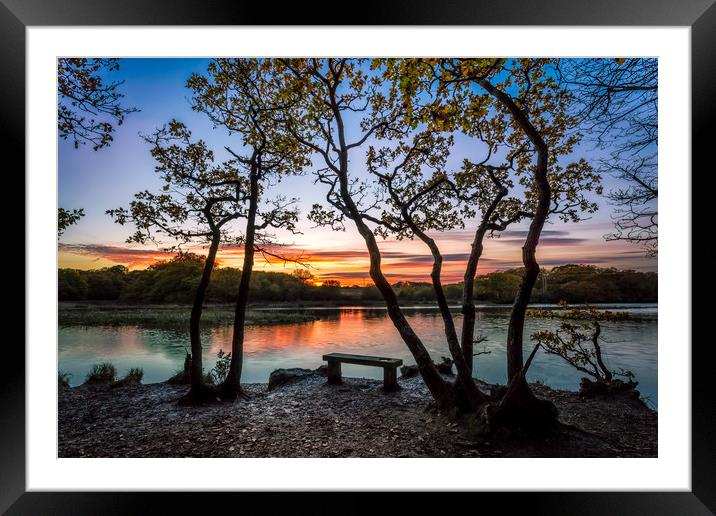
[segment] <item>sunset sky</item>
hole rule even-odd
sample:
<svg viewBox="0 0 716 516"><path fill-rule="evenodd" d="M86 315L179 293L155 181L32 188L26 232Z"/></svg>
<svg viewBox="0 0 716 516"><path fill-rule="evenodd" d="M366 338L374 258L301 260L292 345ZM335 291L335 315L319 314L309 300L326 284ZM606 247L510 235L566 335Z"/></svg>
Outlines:
<svg viewBox="0 0 716 516"><path fill-rule="evenodd" d="M135 193L144 189L157 190L160 185L148 147L138 134L148 134L173 118L183 121L196 137L203 138L215 151L218 159L229 159L224 147L240 148L237 135L229 136L224 129L213 129L206 116L191 110L185 82L191 72L204 72L208 59L122 59L119 71L110 75L113 80L123 80L124 105L140 108L139 112L130 114L116 131L111 147L95 151L89 145L74 149L71 141L59 141L59 206L68 209L83 207L86 216L64 233L59 242L59 267L90 269L121 264L140 269L167 256L155 245L142 246L124 243L133 228L115 225L104 210L128 205ZM299 235L276 233L277 238L286 245L285 254L300 256L312 266L311 272L321 280L338 279L343 284L369 284L367 255L363 241L349 223L344 233L315 227L304 217L312 204L323 201L325 193L322 185L315 185L309 169L304 176L286 178L271 193L299 197L302 215ZM640 247L623 242L605 242L604 237L611 229L612 208L605 199L594 197L601 209L589 219L577 224L564 224L556 220L545 227L538 250L539 263L546 268L569 263L580 263L650 271L656 270L656 259L646 257ZM384 258L384 270L391 281L429 281L431 257L422 242L385 240L380 243ZM499 238L487 240L478 274L521 265L521 251L527 223L512 227ZM444 254L444 282L461 281L475 225L467 220L466 229L434 234ZM458 137L453 149L454 165L466 157L478 157L480 149L467 137ZM222 266L240 266L243 251L238 248L224 248L218 255ZM255 269L291 272L292 266L276 262L269 264L258 258ZM350 165L359 173L364 165L362 150L355 150ZM600 154L584 145L574 155L596 160ZM603 183L607 191L619 185L613 178L605 177ZM186 246L187 251L204 252L204 247Z"/></svg>

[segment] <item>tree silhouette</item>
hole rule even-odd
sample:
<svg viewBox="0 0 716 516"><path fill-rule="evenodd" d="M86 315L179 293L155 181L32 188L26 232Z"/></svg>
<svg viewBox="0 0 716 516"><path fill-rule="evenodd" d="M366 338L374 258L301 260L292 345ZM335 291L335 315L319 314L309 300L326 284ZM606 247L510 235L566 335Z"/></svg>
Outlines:
<svg viewBox="0 0 716 516"><path fill-rule="evenodd" d="M624 240L641 244L649 256L656 256L658 249L658 212L657 208L658 190L657 152L658 134L658 60L654 58L604 58L600 59L562 59L559 68L560 77L572 93L574 115L580 122L580 130L585 131L597 145L610 153L610 158L601 161L600 170L622 180L627 186L609 191L608 197L616 207L613 215L615 230L604 237L608 240Z"/></svg>
<svg viewBox="0 0 716 516"><path fill-rule="evenodd" d="M336 229L342 229L346 221L350 221L364 240L369 255L370 267L369 274L385 303L389 317L413 356L424 380L433 397L440 406L449 407L454 404L452 390L439 373L424 344L408 322L399 304L397 296L381 268L381 255L375 235L369 224L381 225L381 220L373 212L379 202L374 186L359 179L349 165L349 154L362 146L372 137L380 135L386 137L400 131L403 113L395 109L383 93L379 91L380 77L366 73L368 63L364 60L337 58L313 59L282 59L278 62L285 97L290 100L290 105L281 115L286 129L296 140L319 157L321 164L315 171L316 182L325 186L327 206L314 205L309 217L316 223ZM346 117L362 116L359 134L351 140L346 125Z"/></svg>
<svg viewBox="0 0 716 516"><path fill-rule="evenodd" d="M233 400L241 393L241 376L243 360L244 329L255 253L259 252L267 259L273 258L300 263L300 258L286 256L276 249L274 238L265 231L274 227L296 232L297 211L291 208L297 199L277 198L267 204L263 199L264 188L280 181L286 175L300 172L307 163L306 151L276 123L274 113L286 107L284 98L280 97L280 87L271 61L259 59L216 59L209 64L206 75L193 74L188 81L188 86L193 92L193 109L206 114L215 126L223 127L231 134L237 134L243 151L227 150L244 169L248 185L248 206L243 240L244 258L236 305L230 367L221 389L222 399Z"/></svg>
<svg viewBox="0 0 716 516"><path fill-rule="evenodd" d="M68 227L77 223L81 217L85 215L83 209L79 209L67 210L63 208L58 208L58 239Z"/></svg>
<svg viewBox="0 0 716 516"><path fill-rule="evenodd" d="M102 73L118 71L119 67L119 58L58 58L58 132L61 139L72 138L75 148L88 143L96 150L109 145L113 139L112 134L114 130L113 121L118 125L122 124L126 115L137 110L136 108L126 108L121 106L120 99L124 96L119 91L120 82L106 83L102 77ZM66 210L58 208L58 238L70 226L77 223L84 214L83 209Z"/></svg>
<svg viewBox="0 0 716 516"><path fill-rule="evenodd" d="M192 141L190 131L180 122L174 120L144 139L152 145L151 152L157 163L155 169L165 183L160 194L144 191L136 194L128 209L120 208L106 211L120 225L131 223L137 230L127 241L143 244L149 241L161 243L161 237L169 237L179 246L193 242L208 243L209 247L200 280L195 292L190 319L191 365L191 389L184 400L188 402L202 402L217 397L212 388L204 384L200 329L201 315L220 243L235 241L228 231L228 224L235 219L248 216L246 204L250 195L248 183L239 170L240 164L233 160L217 164L213 153L202 140Z"/></svg>
<svg viewBox="0 0 716 516"><path fill-rule="evenodd" d="M381 168L390 168L388 173L376 173L385 185L405 227L400 227L393 215L384 216L385 228L399 236L417 237L427 245L433 257L432 281L445 326L446 338L458 371L461 386L475 410L482 402L471 377L475 317L473 286L485 234L492 235L523 219L533 220L525 248L525 271L517 295L508 332L508 375L513 380L522 368L522 331L525 310L534 285L533 268L540 272L533 255L542 225L549 215L554 214L566 220L579 221L581 212L595 212L596 204L587 200L585 191L600 192L599 177L583 159L561 165L556 158L571 151L576 139L565 134L570 122L565 115L565 95L544 71L552 62L537 60L451 59L399 59L387 61L388 74L401 93L390 98L405 107L414 127L427 126L428 132L418 133L411 145L403 143L368 154ZM443 230L464 226L464 220L473 218L480 213L464 278L462 346L458 347L455 326L440 283L441 256L435 241L426 234L428 230ZM430 131L453 132L457 130L475 138L486 148L485 157L479 162L464 161L462 169L451 178L441 169L449 152L449 142L431 135ZM517 182L525 191L524 199L506 196ZM517 100L506 94L500 88L513 90L519 85ZM539 119L539 128L530 125L526 112ZM554 148L554 156L546 157L546 141ZM426 180L421 177L421 167L433 170Z"/></svg>
<svg viewBox="0 0 716 516"><path fill-rule="evenodd" d="M75 148L88 143L95 150L108 146L113 141L114 124L121 125L127 114L137 111L136 108L123 107L120 101L124 95L119 91L122 81L106 82L103 74L119 70L119 58L59 58L58 63L58 128L60 139L72 139Z"/></svg>

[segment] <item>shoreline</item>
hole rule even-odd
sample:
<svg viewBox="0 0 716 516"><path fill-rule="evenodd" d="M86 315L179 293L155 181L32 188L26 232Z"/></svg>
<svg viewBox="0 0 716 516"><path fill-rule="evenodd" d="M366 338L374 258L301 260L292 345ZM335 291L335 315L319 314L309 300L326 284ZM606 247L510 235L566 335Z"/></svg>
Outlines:
<svg viewBox="0 0 716 516"><path fill-rule="evenodd" d="M112 389L97 389L85 385L60 389L58 400L58 457L657 457L657 413L638 400L624 398L584 399L574 392L555 390L540 384L533 384L534 393L557 404L562 425L558 434L540 441L518 440L486 440L476 437L466 418L451 418L435 410L426 387L420 378L398 378L400 389L394 393L382 393L382 381L345 377L342 385L331 385L318 373L312 372L297 380L268 391L267 384L244 384L249 399L197 407L181 407L176 401L189 387L164 383L130 385Z"/></svg>
<svg viewBox="0 0 716 516"><path fill-rule="evenodd" d="M58 326L98 326L155 325L188 326L188 317L192 306L175 304L157 305L137 305L108 302L89 303L85 302L60 302L58 309ZM370 304L322 303L265 304L259 303L248 307L246 325L266 325L287 324L311 322L320 319L322 311L365 310L386 311L385 305L381 303ZM206 304L202 316L202 324L209 326L232 324L234 319L234 304ZM643 303L602 303L591 305L598 309L633 309L656 308L657 304ZM403 310L439 310L435 303L415 303L402 307ZM475 305L477 310L508 310L510 305L488 303ZM531 308L550 308L559 306L552 304L531 304ZM461 305L451 303L450 309L458 313L461 309Z"/></svg>

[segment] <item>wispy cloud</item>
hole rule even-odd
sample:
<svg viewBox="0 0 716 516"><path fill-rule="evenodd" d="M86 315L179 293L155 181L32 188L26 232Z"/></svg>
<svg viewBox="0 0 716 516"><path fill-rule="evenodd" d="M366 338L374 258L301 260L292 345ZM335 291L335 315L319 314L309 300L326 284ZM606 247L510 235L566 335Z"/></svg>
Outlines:
<svg viewBox="0 0 716 516"><path fill-rule="evenodd" d="M656 260L645 257L643 252L637 249L584 245L589 242L585 239L563 236L568 232L547 230L541 242L538 258L541 267L551 267L573 263L645 270L656 270ZM314 248L294 246L278 246L270 251L289 257L297 258L311 266L313 273L323 279L337 279L346 284L363 284L368 282L369 256L367 251L358 248L346 249ZM157 249L112 245L88 244L59 244L60 266L74 266L71 256L80 256L84 260L81 268L90 268L122 263L132 268L144 268L158 261L170 259L174 255ZM392 281L428 281L433 261L432 257L420 242L402 242L398 244L405 250L395 249L396 245L390 245L382 250L383 270ZM521 246L520 231L509 232L509 237L494 241L504 244L498 249L491 249L480 261L478 272L483 273L522 266L519 251ZM469 252L446 252L443 256L442 278L446 283L461 282L469 256ZM222 266L240 267L243 257L243 248L238 246L225 246L219 251L218 260ZM290 272L296 265L273 259L266 262L258 257L255 266L261 270L274 270ZM205 247L195 246L186 249L201 254L205 253Z"/></svg>
<svg viewBox="0 0 716 516"><path fill-rule="evenodd" d="M175 254L159 250L135 248L96 244L68 244L60 243L58 246L60 254L70 254L88 257L93 261L97 262L103 259L114 263L126 265L130 267L145 267L157 261L169 259Z"/></svg>

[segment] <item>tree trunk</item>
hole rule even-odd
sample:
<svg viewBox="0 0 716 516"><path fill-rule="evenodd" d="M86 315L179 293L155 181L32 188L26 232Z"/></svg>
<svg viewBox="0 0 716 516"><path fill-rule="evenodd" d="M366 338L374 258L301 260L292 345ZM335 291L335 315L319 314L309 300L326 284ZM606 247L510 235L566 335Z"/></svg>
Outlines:
<svg viewBox="0 0 716 516"><path fill-rule="evenodd" d="M349 194L346 174L341 174L340 185L343 202L348 206L359 232L364 239L369 253L370 261L370 276L384 299L389 317L413 356L423 379L438 405L445 409L454 407L454 400L447 383L441 376L425 347L406 319L399 305L396 294L381 270L381 254L374 235L364 222Z"/></svg>
<svg viewBox="0 0 716 516"><path fill-rule="evenodd" d="M483 250L482 239L484 232L479 236L480 231L478 230L473 243L464 278L462 307L463 319L463 323L461 335L461 344L462 352L468 362L471 375L473 368L474 344L474 335L476 315L476 310L474 300L474 284L478 262Z"/></svg>
<svg viewBox="0 0 716 516"><path fill-rule="evenodd" d="M373 235L366 226L364 231L359 230L365 239L370 254L370 275L385 301L389 317L413 356L415 360L422 377L436 402L443 408L453 408L454 400L447 383L441 376L425 347L406 319L399 305L396 294L382 272L381 267L381 259L379 250Z"/></svg>
<svg viewBox="0 0 716 516"><path fill-rule="evenodd" d="M434 240L426 235L413 221L407 211L403 208L402 216L411 229L430 249L433 259L433 264L431 274L431 280L444 325L444 330L449 349L456 367L458 379L458 389L465 397L472 411L477 413L487 400L475 383L472 376L472 354L466 356L460 346L454 322L441 282L442 256ZM460 400L461 396L456 393L456 400Z"/></svg>
<svg viewBox="0 0 716 516"><path fill-rule="evenodd" d="M256 220L259 190L258 185L258 172L257 165L251 164L249 207L246 228L243 267L238 292L238 296L236 305L232 341L231 361L228 373L221 390L221 398L228 401L233 401L242 393L241 382L246 313L250 287L250 281L254 264Z"/></svg>
<svg viewBox="0 0 716 516"><path fill-rule="evenodd" d="M526 375L533 359L540 346L536 345L533 349L527 361L517 374L510 381L505 394L495 409L492 423L498 426L506 426L522 428L531 431L543 432L554 429L557 423L558 410L554 404L547 400L538 399L531 390L526 380Z"/></svg>
<svg viewBox="0 0 716 516"><path fill-rule="evenodd" d="M598 321L594 320L595 331L592 337L592 340L595 351L595 357L599 367L602 371L606 383L612 382L613 377L612 372L608 369L604 363L601 351L601 347L598 342L599 337L601 333L601 327Z"/></svg>
<svg viewBox="0 0 716 516"><path fill-rule="evenodd" d="M522 252L522 258L525 269L510 315L507 340L507 373L509 382L519 373L523 366L523 338L525 315L531 294L540 270L536 257L536 250L544 224L549 213L551 198L551 192L547 174L548 162L548 147L539 133L529 120L525 112L517 106L510 96L495 87L488 81L483 79L479 83L504 106L511 114L513 118L531 141L537 152L537 162L534 177L538 195L537 207L530 225Z"/></svg>
<svg viewBox="0 0 716 516"><path fill-rule="evenodd" d="M423 379L436 402L441 408L446 409L454 407L454 391L438 372L433 361L422 342L407 321L400 307L395 293L381 269L381 254L374 235L364 221L362 214L351 197L348 178L348 146L346 142L344 125L336 94L337 83L329 87L329 95L330 107L335 119L337 127L339 163L337 167L329 163L336 171L339 184L339 195L351 220L353 220L366 245L370 260L370 276L385 301L388 314L398 332L413 356Z"/></svg>
<svg viewBox="0 0 716 516"><path fill-rule="evenodd" d="M195 294L190 317L190 335L191 357L190 374L191 388L185 401L195 401L200 402L213 395L213 390L203 383L203 373L202 346L200 332L200 323L205 299L215 262L221 235L216 231L212 236L208 254L205 262L201 278Z"/></svg>
<svg viewBox="0 0 716 516"><path fill-rule="evenodd" d="M454 404L454 395L448 387L448 383L442 378L425 347L406 319L400 307L395 293L381 269L381 254L374 235L365 223L357 207L351 198L348 187L347 168L347 150L342 150L341 155L341 172L339 173L340 195L365 243L369 253L370 263L370 276L385 301L388 314L395 327L414 358L422 377L436 402L443 409L453 408Z"/></svg>
<svg viewBox="0 0 716 516"><path fill-rule="evenodd" d="M471 375L473 370L474 344L474 336L476 313L474 298L474 283L478 265L483 249L483 241L493 214L501 201L508 193L507 188L501 187L497 195L492 201L483 215L482 220L475 233L464 277L462 306L463 322L461 337L462 352L468 364Z"/></svg>

